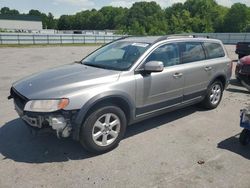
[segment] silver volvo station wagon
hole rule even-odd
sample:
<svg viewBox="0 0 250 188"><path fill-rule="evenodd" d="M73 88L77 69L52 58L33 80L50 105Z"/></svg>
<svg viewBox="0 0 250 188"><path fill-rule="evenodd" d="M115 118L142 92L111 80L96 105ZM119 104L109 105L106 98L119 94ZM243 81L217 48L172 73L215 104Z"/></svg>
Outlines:
<svg viewBox="0 0 250 188"><path fill-rule="evenodd" d="M213 109L218 106L222 98L223 92L227 85L232 73L232 62L228 57L222 42L218 40L193 36L165 36L163 37L129 37L120 39L103 46L80 61L75 63L44 71L15 82L11 88L9 99L13 98L16 111L28 126L37 131L47 129L56 133L58 137L71 137L81 143L88 151L100 154L115 148L123 137L127 126L136 122L190 105L201 103L206 109Z"/></svg>

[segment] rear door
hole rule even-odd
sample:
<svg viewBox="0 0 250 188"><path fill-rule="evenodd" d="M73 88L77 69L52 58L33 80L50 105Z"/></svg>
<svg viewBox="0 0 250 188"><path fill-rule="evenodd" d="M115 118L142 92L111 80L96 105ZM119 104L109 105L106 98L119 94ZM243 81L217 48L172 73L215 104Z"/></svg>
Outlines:
<svg viewBox="0 0 250 188"><path fill-rule="evenodd" d="M213 69L206 65L206 57L204 49L201 42L195 42L191 41L193 42L181 42L179 43L181 62L183 66L184 70L183 73L185 77L184 84L184 91L183 102L186 102L200 97L203 96L206 91L208 83L209 83L211 75L211 70Z"/></svg>
<svg viewBox="0 0 250 188"><path fill-rule="evenodd" d="M232 64L230 59L225 56L226 55L224 50L222 46L222 44L211 41L212 42L204 42L203 44L206 54L206 59L207 59L206 63L206 67L208 67L212 70L206 72L210 73L209 74L209 80L212 81L215 77L219 75L223 75L228 79L230 79L232 72Z"/></svg>

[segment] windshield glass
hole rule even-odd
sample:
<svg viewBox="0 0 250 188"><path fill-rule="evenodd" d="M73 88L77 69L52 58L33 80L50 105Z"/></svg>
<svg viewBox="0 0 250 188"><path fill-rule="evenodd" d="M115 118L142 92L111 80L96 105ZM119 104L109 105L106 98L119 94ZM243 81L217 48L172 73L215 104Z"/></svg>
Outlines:
<svg viewBox="0 0 250 188"><path fill-rule="evenodd" d="M118 70L128 70L135 62L145 51L149 45L150 44L144 43L139 43L122 41L118 41L113 43L112 43L101 48L90 55L84 59L83 59L82 63L86 65L91 66L107 69Z"/></svg>

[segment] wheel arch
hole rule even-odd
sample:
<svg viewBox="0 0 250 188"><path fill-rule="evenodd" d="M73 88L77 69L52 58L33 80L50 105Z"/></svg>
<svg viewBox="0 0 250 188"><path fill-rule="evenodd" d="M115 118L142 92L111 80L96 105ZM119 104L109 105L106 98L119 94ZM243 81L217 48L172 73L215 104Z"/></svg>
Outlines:
<svg viewBox="0 0 250 188"><path fill-rule="evenodd" d="M216 76L215 75L214 79L211 80L209 84L209 86L215 82L217 80L221 81L223 88L223 90L226 88L227 80L225 75L221 74L220 74Z"/></svg>
<svg viewBox="0 0 250 188"><path fill-rule="evenodd" d="M127 119L128 124L133 121L135 113L135 105L133 101L129 95L123 92L115 92L111 91L113 92L108 92L97 95L91 98L87 103L83 105L78 114L75 120L75 124L73 134L73 139L78 140L79 140L80 131L82 124L86 118L91 112L99 107L99 106L107 104L113 104L116 106L120 107L124 112Z"/></svg>

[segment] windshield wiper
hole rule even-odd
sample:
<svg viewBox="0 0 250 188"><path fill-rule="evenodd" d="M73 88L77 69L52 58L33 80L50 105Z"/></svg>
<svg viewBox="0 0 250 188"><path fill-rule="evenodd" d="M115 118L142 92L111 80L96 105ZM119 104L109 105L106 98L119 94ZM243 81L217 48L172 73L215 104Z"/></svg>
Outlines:
<svg viewBox="0 0 250 188"><path fill-rule="evenodd" d="M85 65L94 67L99 68L110 70L120 71L120 69L114 67L102 65L87 63L89 62L82 62L84 66Z"/></svg>
<svg viewBox="0 0 250 188"><path fill-rule="evenodd" d="M85 63L84 61L84 65L85 65L98 68L107 69L109 68L106 67L101 65L93 64Z"/></svg>

